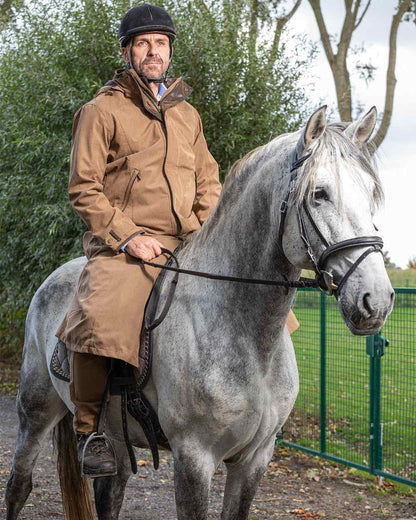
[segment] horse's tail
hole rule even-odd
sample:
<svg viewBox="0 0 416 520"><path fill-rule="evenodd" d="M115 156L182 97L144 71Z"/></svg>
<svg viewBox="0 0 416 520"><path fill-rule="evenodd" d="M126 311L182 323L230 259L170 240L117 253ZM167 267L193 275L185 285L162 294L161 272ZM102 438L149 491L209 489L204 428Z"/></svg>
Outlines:
<svg viewBox="0 0 416 520"><path fill-rule="evenodd" d="M57 463L64 511L67 520L95 520L94 511L88 481L82 478L77 453L76 439L72 424L72 415L69 411L65 416L54 428L54 444L58 454Z"/></svg>

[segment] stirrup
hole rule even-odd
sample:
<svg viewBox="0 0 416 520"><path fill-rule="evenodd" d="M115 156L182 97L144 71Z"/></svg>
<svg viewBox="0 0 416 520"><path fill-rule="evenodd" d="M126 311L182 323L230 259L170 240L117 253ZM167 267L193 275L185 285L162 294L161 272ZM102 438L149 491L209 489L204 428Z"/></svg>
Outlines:
<svg viewBox="0 0 416 520"><path fill-rule="evenodd" d="M113 446L106 434L104 432L100 433L96 432L92 432L89 436L86 441L83 448L81 458L80 464L81 468L81 477L86 478L94 478L108 476L117 476L117 460L115 451ZM107 473L101 475L99 474L95 474L93 475L84 473L84 458L86 449L89 443L93 440L98 438L103 438L107 446L110 450L113 456L115 463L116 468L115 472Z"/></svg>

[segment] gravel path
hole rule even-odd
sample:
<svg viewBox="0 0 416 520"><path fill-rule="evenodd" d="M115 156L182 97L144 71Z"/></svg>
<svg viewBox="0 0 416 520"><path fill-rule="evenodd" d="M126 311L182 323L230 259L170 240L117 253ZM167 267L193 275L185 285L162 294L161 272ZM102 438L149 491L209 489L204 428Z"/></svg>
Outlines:
<svg viewBox="0 0 416 520"><path fill-rule="evenodd" d="M395 485L388 483L381 490L375 486L372 479L364 478L353 471L298 452L281 448L274 458L263 480L253 503L250 520L283 519L288 520L325 518L335 520L416 520L416 504L414 491L408 487L407 494L399 493ZM147 451L137 450L138 460L143 461L138 474L130 478L120 519L125 520L176 520L173 484L173 465L170 455L162 453L160 471L154 472ZM34 488L19 519L64 519L51 442L49 439L42 451L34 473ZM0 484L3 496L10 468L17 427L17 419L13 397L0 396ZM209 520L219 519L225 477L223 467L215 475L212 488ZM0 503L0 518L5 518L5 505L3 499Z"/></svg>

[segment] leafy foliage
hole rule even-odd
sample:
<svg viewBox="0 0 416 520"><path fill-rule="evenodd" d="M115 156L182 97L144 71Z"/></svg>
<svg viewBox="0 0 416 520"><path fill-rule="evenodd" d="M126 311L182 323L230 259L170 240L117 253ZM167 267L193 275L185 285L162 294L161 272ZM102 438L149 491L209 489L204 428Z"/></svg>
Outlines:
<svg viewBox="0 0 416 520"><path fill-rule="evenodd" d="M67 203L67 180L69 164L72 118L77 109L94 95L122 64L117 38L119 20L130 7L128 0L44 0L31 3L14 12L1 34L0 69L0 110L3 122L0 130L0 268L3 275L0 282L0 352L5 356L20 350L15 346L21 342L24 312L33 293L47 275L62 263L81 254L81 237L84 226ZM167 0L159 3L170 11L178 28L178 39L174 53L174 71L179 73L195 88L191 101L201 113L209 146L224 171L241 155L275 135L300 126L305 99L297 84L303 63L291 68L282 48L270 59L270 43L259 38L254 49L249 34L250 11L248 2ZM263 12L259 14L259 27L271 22Z"/></svg>
<svg viewBox="0 0 416 520"><path fill-rule="evenodd" d="M390 268L392 269L397 268L397 266L392 260L389 251L386 250L382 252L383 256L384 264L386 268Z"/></svg>
<svg viewBox="0 0 416 520"><path fill-rule="evenodd" d="M407 266L408 269L415 269L416 271L416 255L415 255L410 258L409 258Z"/></svg>

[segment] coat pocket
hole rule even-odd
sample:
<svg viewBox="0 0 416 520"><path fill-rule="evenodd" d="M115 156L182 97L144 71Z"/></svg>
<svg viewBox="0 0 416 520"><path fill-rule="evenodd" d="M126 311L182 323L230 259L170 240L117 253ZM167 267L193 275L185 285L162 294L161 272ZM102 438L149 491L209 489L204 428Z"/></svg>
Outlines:
<svg viewBox="0 0 416 520"><path fill-rule="evenodd" d="M123 205L124 197L131 179L131 172L128 167L127 157L123 157L119 159L107 165L107 166L102 183L104 196L105 195L112 206L119 208Z"/></svg>
<svg viewBox="0 0 416 520"><path fill-rule="evenodd" d="M131 195L134 183L137 181L140 181L141 177L140 176L140 172L135 168L133 168L131 172L131 177L128 184L124 195L123 200L121 207L121 211L125 210L130 200Z"/></svg>

